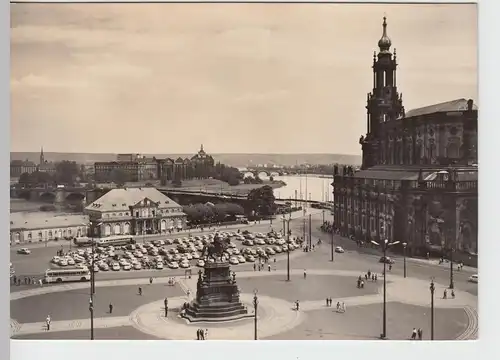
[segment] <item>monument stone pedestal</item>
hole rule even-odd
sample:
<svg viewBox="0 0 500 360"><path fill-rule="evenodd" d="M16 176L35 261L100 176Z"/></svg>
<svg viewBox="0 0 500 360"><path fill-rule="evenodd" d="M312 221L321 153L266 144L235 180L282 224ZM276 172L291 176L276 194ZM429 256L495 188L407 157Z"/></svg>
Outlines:
<svg viewBox="0 0 500 360"><path fill-rule="evenodd" d="M247 308L240 302L239 291L235 277L235 273L231 273L229 263L223 259L223 261L207 262L204 268L204 272L199 272L197 287L196 299L189 304L185 311L184 317L191 322L210 322L231 321L254 316L248 313Z"/></svg>

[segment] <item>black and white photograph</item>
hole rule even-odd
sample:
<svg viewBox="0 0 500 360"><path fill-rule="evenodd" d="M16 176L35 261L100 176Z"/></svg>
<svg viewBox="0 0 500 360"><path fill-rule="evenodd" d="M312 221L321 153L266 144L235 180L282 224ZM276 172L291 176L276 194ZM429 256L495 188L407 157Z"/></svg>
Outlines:
<svg viewBox="0 0 500 360"><path fill-rule="evenodd" d="M478 4L274 3L11 3L10 12L10 336L14 340L342 340L466 341L479 339L478 296Z"/></svg>

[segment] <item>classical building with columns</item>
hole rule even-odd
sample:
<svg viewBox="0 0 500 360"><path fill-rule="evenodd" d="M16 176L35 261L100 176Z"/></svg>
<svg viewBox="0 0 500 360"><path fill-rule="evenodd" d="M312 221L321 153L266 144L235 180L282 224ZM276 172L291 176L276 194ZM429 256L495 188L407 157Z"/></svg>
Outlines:
<svg viewBox="0 0 500 360"><path fill-rule="evenodd" d="M93 236L102 237L121 235L140 235L166 233L170 231L183 229L186 225L186 214L182 212L182 207L153 187L146 187L144 188L125 188L113 189L86 207L85 212L89 217L90 221L95 224L100 223L100 226L92 226Z"/></svg>
<svg viewBox="0 0 500 360"><path fill-rule="evenodd" d="M468 258L477 254L478 195L477 138L478 110L472 100L458 99L428 106L406 112L403 105L403 98L396 85L397 51L391 52L391 41L387 34L387 23L384 17L382 37L378 43L379 51L373 58L373 90L367 96L366 134L359 139L363 154L361 171L356 171L352 168L336 169L334 177L334 225L342 235L353 237L360 242L399 241L406 246L410 253L440 253L447 257L451 253L467 254Z"/></svg>

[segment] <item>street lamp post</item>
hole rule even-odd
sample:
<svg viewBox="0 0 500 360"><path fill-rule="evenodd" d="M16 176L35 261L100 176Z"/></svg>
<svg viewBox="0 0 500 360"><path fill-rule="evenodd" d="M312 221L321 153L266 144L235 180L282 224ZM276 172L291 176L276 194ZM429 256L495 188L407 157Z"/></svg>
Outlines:
<svg viewBox="0 0 500 360"><path fill-rule="evenodd" d="M312 214L309 214L309 249L313 248L312 247L312 224L311 226L312 220Z"/></svg>
<svg viewBox="0 0 500 360"><path fill-rule="evenodd" d="M433 280L431 280L430 288L431 296L431 340L434 340L434 296L435 286Z"/></svg>
<svg viewBox="0 0 500 360"><path fill-rule="evenodd" d="M386 264L387 260L386 254L388 247L395 245L399 243L399 241L396 241L391 243L390 244L388 239L387 239L383 242L382 246L383 254L383 278L384 276L383 283L383 326L382 333L380 337L382 339L386 339L387 335L387 324L386 307L387 303L386 296ZM370 241L374 244L378 246L382 245L374 241Z"/></svg>
<svg viewBox="0 0 500 360"><path fill-rule="evenodd" d="M254 340L258 340L258 335L257 337L258 331L258 323L257 325L258 319L258 299L257 294L258 290L256 288L254 291L253 303L254 309Z"/></svg>
<svg viewBox="0 0 500 360"><path fill-rule="evenodd" d="M90 225L91 233L91 252L92 256L91 261L91 267L90 271L91 279L90 278L91 285L91 295L95 294L95 273L94 269L95 263L95 249L94 230L96 226L98 226L102 225L102 222L96 223L98 224L93 224L92 221L90 223L85 225Z"/></svg>
<svg viewBox="0 0 500 360"><path fill-rule="evenodd" d="M450 282L449 289L454 289L454 282L453 275L454 277L453 266L453 253L454 249L452 248L450 248Z"/></svg>
<svg viewBox="0 0 500 360"><path fill-rule="evenodd" d="M289 218L287 221L286 237L287 245L287 281L290 281L290 227L291 213L289 214Z"/></svg>
<svg viewBox="0 0 500 360"><path fill-rule="evenodd" d="M331 259L330 261L334 262L334 230L335 230L332 224L331 241Z"/></svg>
<svg viewBox="0 0 500 360"><path fill-rule="evenodd" d="M94 311L92 295L91 296L89 300L90 321L90 339L93 340L94 340Z"/></svg>
<svg viewBox="0 0 500 360"><path fill-rule="evenodd" d="M408 277L407 276L406 259L406 253L407 243L405 242L406 243L402 243L403 247L404 257L404 278Z"/></svg>
<svg viewBox="0 0 500 360"><path fill-rule="evenodd" d="M445 250L447 241L446 232L445 234L446 229L445 228L443 232L442 225L444 224L444 220L440 218L435 219L437 220L438 226L440 230L443 234L443 238L441 243L443 252L443 260L445 257ZM453 272L453 252L454 250L452 245L451 242L449 247L450 251L450 282L449 289L454 289Z"/></svg>

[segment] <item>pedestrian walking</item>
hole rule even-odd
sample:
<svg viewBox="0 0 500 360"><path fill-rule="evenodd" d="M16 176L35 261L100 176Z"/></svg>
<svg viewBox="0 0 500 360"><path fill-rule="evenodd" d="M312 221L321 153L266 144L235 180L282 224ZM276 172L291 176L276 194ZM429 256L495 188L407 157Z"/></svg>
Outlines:
<svg viewBox="0 0 500 360"><path fill-rule="evenodd" d="M368 278L370 278L372 273L371 274L371 270L368 270L368 274L367 272Z"/></svg>
<svg viewBox="0 0 500 360"><path fill-rule="evenodd" d="M256 265L254 262L253 266L253 270L256 271Z"/></svg>
<svg viewBox="0 0 500 360"><path fill-rule="evenodd" d="M378 277L376 273L375 276L375 283L378 279Z"/></svg>
<svg viewBox="0 0 500 360"><path fill-rule="evenodd" d="M49 314L46 319L46 328L48 332L50 330L51 318Z"/></svg>
<svg viewBox="0 0 500 360"><path fill-rule="evenodd" d="M201 340L201 330L199 327L197 330L197 340Z"/></svg>
<svg viewBox="0 0 500 360"><path fill-rule="evenodd" d="M149 280L149 281L150 286L153 282L153 277L150 277Z"/></svg>
<svg viewBox="0 0 500 360"><path fill-rule="evenodd" d="M271 272L271 266L269 263L268 267L268 271Z"/></svg>
<svg viewBox="0 0 500 360"><path fill-rule="evenodd" d="M447 289L444 289L443 298L443 299L447 299Z"/></svg>
<svg viewBox="0 0 500 360"><path fill-rule="evenodd" d="M304 269L303 275L304 279L306 279L307 275L306 269Z"/></svg>
<svg viewBox="0 0 500 360"><path fill-rule="evenodd" d="M389 267L389 271L393 270L392 269L392 264L390 264Z"/></svg>
<svg viewBox="0 0 500 360"><path fill-rule="evenodd" d="M340 306L341 308L340 302L337 302L336 309L338 313L340 310Z"/></svg>
<svg viewBox="0 0 500 360"><path fill-rule="evenodd" d="M326 301L326 305L328 308L329 304L329 299L327 296Z"/></svg>
<svg viewBox="0 0 500 360"><path fill-rule="evenodd" d="M451 296L453 300L455 298L455 294L453 289L451 292Z"/></svg>
<svg viewBox="0 0 500 360"><path fill-rule="evenodd" d="M39 279L39 286L42 287L43 285L43 280L41 279Z"/></svg>
<svg viewBox="0 0 500 360"><path fill-rule="evenodd" d="M368 274L365 274L365 279L367 282L368 278Z"/></svg>
<svg viewBox="0 0 500 360"><path fill-rule="evenodd" d="M273 262L276 263L276 258L275 259L274 257Z"/></svg>
<svg viewBox="0 0 500 360"><path fill-rule="evenodd" d="M142 295L142 289L140 286L138 289L138 293L141 297Z"/></svg>
<svg viewBox="0 0 500 360"><path fill-rule="evenodd" d="M418 339L421 340L422 340L423 333L421 328L420 327L417 331Z"/></svg>
<svg viewBox="0 0 500 360"><path fill-rule="evenodd" d="M300 307L300 303L298 299L296 302L296 310L299 311Z"/></svg>
<svg viewBox="0 0 500 360"><path fill-rule="evenodd" d="M205 329L204 335L203 338L204 340L208 339L208 329Z"/></svg>
<svg viewBox="0 0 500 360"><path fill-rule="evenodd" d="M411 340L415 340L417 335L417 331L416 328L413 328L411 338Z"/></svg>

